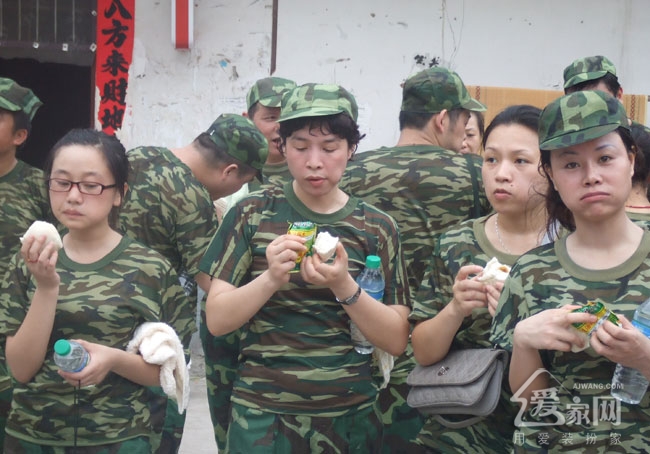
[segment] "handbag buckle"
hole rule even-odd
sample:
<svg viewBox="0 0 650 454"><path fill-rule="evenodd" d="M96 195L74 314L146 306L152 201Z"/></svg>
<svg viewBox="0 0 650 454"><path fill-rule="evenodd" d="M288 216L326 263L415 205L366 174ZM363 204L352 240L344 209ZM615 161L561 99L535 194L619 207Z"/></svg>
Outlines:
<svg viewBox="0 0 650 454"><path fill-rule="evenodd" d="M449 370L449 367L445 366L441 366L437 374L438 376L442 376L446 374Z"/></svg>

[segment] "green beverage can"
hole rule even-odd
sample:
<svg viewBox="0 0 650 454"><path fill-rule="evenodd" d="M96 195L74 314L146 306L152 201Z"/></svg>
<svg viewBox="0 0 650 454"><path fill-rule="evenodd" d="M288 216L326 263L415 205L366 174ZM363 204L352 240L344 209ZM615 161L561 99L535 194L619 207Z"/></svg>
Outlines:
<svg viewBox="0 0 650 454"><path fill-rule="evenodd" d="M307 249L307 251L299 255L296 260L294 268L289 272L294 273L300 271L300 264L305 256L312 254L312 248L316 237L317 227L313 222L307 221L291 222L287 232L289 234L300 236L306 238L306 242L304 244Z"/></svg>
<svg viewBox="0 0 650 454"><path fill-rule="evenodd" d="M597 316L598 320L593 323L574 323L573 326L580 331L588 335L599 328L607 320L619 326L619 318L612 312L601 302L588 301L586 305L572 311L573 312L583 312L592 314Z"/></svg>

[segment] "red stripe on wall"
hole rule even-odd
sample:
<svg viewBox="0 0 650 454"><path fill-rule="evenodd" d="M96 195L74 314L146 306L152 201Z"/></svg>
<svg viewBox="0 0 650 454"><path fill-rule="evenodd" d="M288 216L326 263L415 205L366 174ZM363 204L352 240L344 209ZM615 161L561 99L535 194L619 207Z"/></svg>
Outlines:
<svg viewBox="0 0 650 454"><path fill-rule="evenodd" d="M189 49L189 2L192 0L175 0L175 16L176 20L175 27L175 48L182 49Z"/></svg>

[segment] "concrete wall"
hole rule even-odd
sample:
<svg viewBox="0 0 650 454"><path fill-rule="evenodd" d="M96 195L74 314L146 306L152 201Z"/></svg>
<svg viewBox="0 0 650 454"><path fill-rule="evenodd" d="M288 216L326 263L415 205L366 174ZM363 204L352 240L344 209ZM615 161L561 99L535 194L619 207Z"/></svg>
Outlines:
<svg viewBox="0 0 650 454"><path fill-rule="evenodd" d="M561 89L563 68L577 57L600 54L606 55L616 64L625 93L650 95L650 59L646 58L649 40L650 9L646 0L454 0L410 0L399 2L392 0L279 0L276 75L291 78L299 82L340 83L356 96L360 109L360 126L367 136L361 143L362 150L395 143L398 133L397 119L401 96L400 85L407 76L427 67L433 59L457 71L468 85L506 86L539 89ZM269 75L271 60L272 0L194 0L194 47L190 50L175 50L171 43L171 1L142 0L136 3L136 39L127 99L128 111L120 137L128 147L142 144L176 146L184 144L206 128L220 113L231 112L241 113L245 108L245 94L253 81Z"/></svg>

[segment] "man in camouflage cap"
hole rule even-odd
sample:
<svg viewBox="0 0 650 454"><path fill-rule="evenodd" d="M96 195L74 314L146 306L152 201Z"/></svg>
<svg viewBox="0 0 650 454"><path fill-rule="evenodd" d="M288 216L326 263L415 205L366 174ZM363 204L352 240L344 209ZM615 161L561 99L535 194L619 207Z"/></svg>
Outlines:
<svg viewBox="0 0 650 454"><path fill-rule="evenodd" d="M198 270L199 262L218 225L213 200L235 192L244 184L256 178L261 178L261 170L268 154L268 145L266 139L250 120L240 115L225 114L218 117L207 130L199 135L188 145L174 149L146 146L133 149L127 153L131 167L128 184L129 188L120 212L120 225L123 232L160 253L169 260L183 280L187 293L187 303L195 310L198 303L196 283L206 292L209 286L209 277ZM156 432L159 437L164 418L165 427L158 452L165 453L176 452L180 444L185 415L179 415L175 403L167 401L161 390L152 409L167 409L166 415L158 414ZM190 339L182 339L184 346L188 349Z"/></svg>
<svg viewBox="0 0 650 454"><path fill-rule="evenodd" d="M425 276L424 270L431 259L437 237L446 229L464 220L481 216L489 212L490 206L484 191L481 176L482 159L479 155L457 153L461 148L470 111L485 111L485 106L472 98L458 74L446 68L434 67L422 71L408 78L403 85L401 110L399 116L400 135L396 145L356 154L349 164L341 184L343 190L361 198L391 215L398 223L408 274L410 298L414 299ZM405 379L415 364L410 342L405 353L396 360L389 386L380 392L378 403L385 424L384 452L421 452L423 448L414 442L424 422L424 417L405 403L408 390Z"/></svg>
<svg viewBox="0 0 650 454"><path fill-rule="evenodd" d="M24 145L32 129L32 120L42 103L36 95L29 89L8 78L0 78L0 124L4 125L0 130L0 185L0 256L0 276L4 276L11 259L21 249L18 239L35 220L52 220L42 171L17 158L17 154ZM11 403L12 393L11 377L5 366L4 348L0 348L0 446L3 445L6 420Z"/></svg>
<svg viewBox="0 0 650 454"><path fill-rule="evenodd" d="M269 152L263 172L263 184L283 184L291 178L284 158L280 152L279 147L280 140L278 132L279 126L277 121L280 115L281 107L281 101L283 94L295 87L296 83L288 79L277 77L267 77L256 81L249 91L246 98L247 104L247 111L244 115L251 119L266 138L269 144ZM251 191L260 189L260 184L253 183L247 188Z"/></svg>
<svg viewBox="0 0 650 454"><path fill-rule="evenodd" d="M619 100L602 91L580 91L559 98L550 103L542 112L540 119L539 134L540 149L549 151L583 143L600 137L621 127L630 130L625 110Z"/></svg>
<svg viewBox="0 0 650 454"><path fill-rule="evenodd" d="M571 93L584 90L599 90L604 91L621 100L623 94L623 90L618 80L615 66L607 57L599 55L581 58L577 59L565 68L563 75L564 83L564 90L565 94Z"/></svg>
<svg viewBox="0 0 650 454"><path fill-rule="evenodd" d="M0 78L0 108L12 112L23 112L31 121L42 103L38 97L29 89L21 86L11 79L7 78Z"/></svg>

